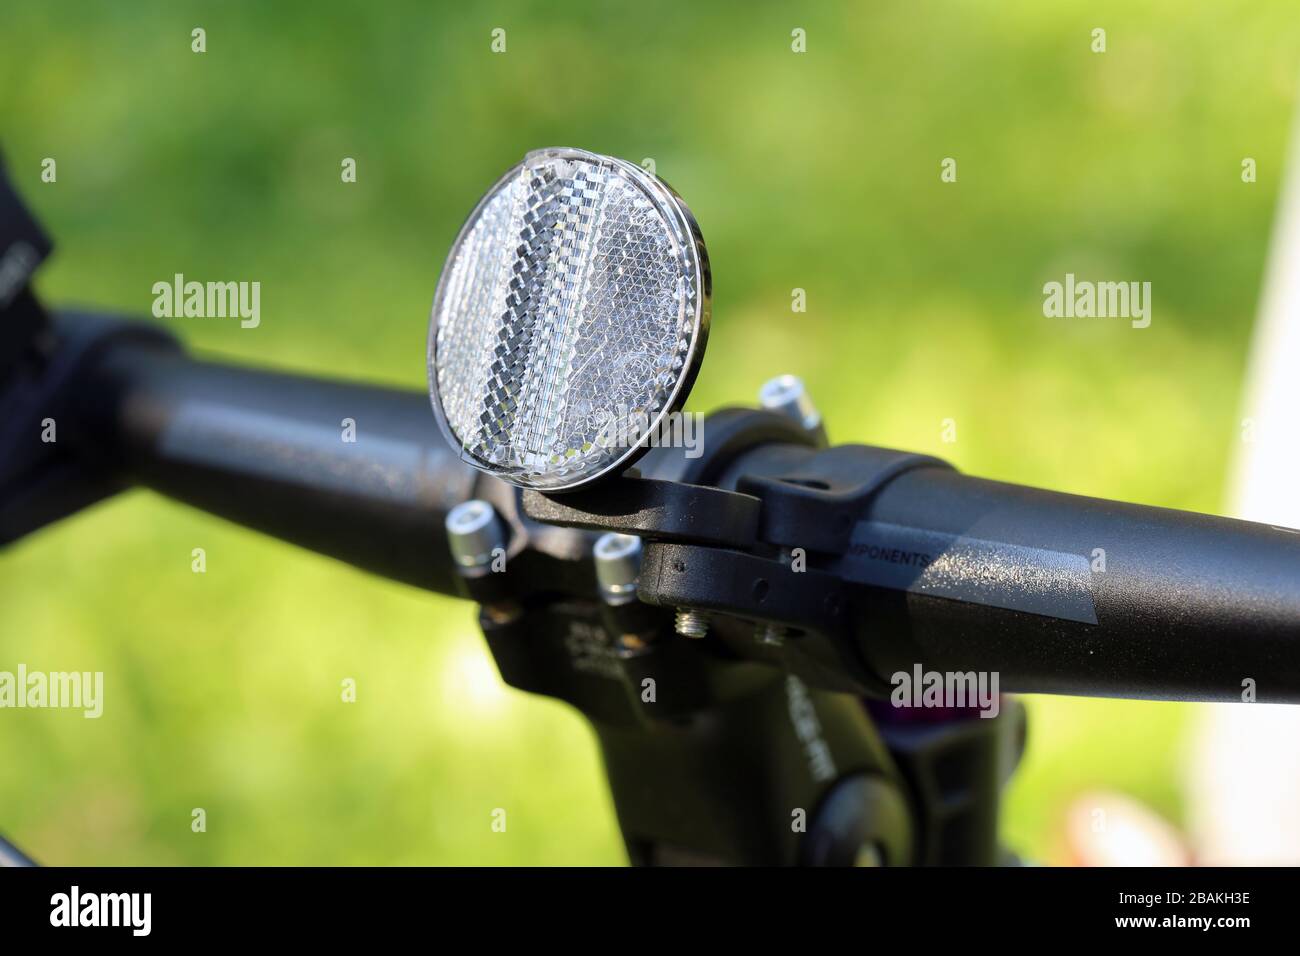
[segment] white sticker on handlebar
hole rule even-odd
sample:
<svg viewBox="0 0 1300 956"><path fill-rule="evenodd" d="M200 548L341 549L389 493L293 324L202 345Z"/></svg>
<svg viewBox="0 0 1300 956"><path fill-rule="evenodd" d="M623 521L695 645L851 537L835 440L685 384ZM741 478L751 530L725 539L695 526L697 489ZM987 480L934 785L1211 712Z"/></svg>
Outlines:
<svg viewBox="0 0 1300 956"><path fill-rule="evenodd" d="M1089 560L1081 554L1042 549L874 521L858 522L841 565L848 577L865 584L1097 625L1092 589L1092 573Z"/></svg>

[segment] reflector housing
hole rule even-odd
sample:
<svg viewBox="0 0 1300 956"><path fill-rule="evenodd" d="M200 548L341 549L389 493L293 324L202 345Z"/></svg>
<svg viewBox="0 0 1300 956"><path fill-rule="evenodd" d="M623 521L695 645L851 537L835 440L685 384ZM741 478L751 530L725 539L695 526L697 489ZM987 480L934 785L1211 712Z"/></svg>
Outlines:
<svg viewBox="0 0 1300 956"><path fill-rule="evenodd" d="M429 381L434 408L444 432L466 461L515 485L553 491L574 489L631 464L645 448L643 439L683 402L698 368L708 330L710 285L707 258L699 230L685 205L662 181L631 163L575 149L546 149L533 152L501 178L478 204L459 234L444 267L434 301L429 340Z"/></svg>

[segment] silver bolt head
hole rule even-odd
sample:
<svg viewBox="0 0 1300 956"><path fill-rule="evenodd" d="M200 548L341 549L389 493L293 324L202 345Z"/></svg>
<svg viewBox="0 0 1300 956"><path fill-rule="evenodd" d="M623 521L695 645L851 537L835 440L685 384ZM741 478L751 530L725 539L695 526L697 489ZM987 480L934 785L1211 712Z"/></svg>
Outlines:
<svg viewBox="0 0 1300 956"><path fill-rule="evenodd" d="M480 499L471 499L452 508L445 520L451 553L456 563L464 567L482 567L492 560L494 550L504 547L505 539L503 526L492 505Z"/></svg>
<svg viewBox="0 0 1300 956"><path fill-rule="evenodd" d="M594 545L593 552L597 581L603 596L615 603L621 603L631 598L635 593L643 549L640 537L612 532L601 535Z"/></svg>
<svg viewBox="0 0 1300 956"><path fill-rule="evenodd" d="M785 415L796 421L807 431L813 431L821 425L821 415L812 400L802 380L794 375L786 374L770 379L760 388L758 397L761 406L765 409Z"/></svg>

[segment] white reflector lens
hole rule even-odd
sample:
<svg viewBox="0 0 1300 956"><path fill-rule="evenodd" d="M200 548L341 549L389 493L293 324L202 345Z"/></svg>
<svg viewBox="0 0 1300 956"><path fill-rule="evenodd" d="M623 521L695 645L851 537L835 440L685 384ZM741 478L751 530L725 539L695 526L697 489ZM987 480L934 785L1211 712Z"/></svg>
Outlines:
<svg viewBox="0 0 1300 956"><path fill-rule="evenodd" d="M549 149L531 153L487 193L461 230L444 267L433 306L429 346L430 390L441 425L466 461L515 485L553 491L572 489L631 463L644 449L640 441L681 404L697 370L707 333L709 284L707 260L696 225L682 202L665 184L633 164L579 150Z"/></svg>

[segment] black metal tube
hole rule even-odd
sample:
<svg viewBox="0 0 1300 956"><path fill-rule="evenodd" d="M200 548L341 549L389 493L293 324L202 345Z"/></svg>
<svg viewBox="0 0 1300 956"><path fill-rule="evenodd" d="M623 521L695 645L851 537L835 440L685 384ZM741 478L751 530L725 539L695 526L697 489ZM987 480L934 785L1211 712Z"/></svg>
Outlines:
<svg viewBox="0 0 1300 956"><path fill-rule="evenodd" d="M930 671L997 671L1001 690L1166 699L1300 701L1300 532L1190 513L1111 502L977 479L938 467L920 467L893 477L864 504L854 528L850 552L832 565L860 596L863 658L882 679L920 664ZM444 593L457 593L443 522L450 507L487 489L444 442L422 392L406 392L192 360L164 347L125 343L110 348L88 377L77 438L119 474L197 507L388 577ZM728 486L742 473L778 477L814 454L811 448L766 444L740 456L721 483ZM356 442L345 441L346 419L355 423ZM651 475L660 472L653 454L645 461Z"/></svg>
<svg viewBox="0 0 1300 956"><path fill-rule="evenodd" d="M325 380L195 360L168 348L122 344L111 347L89 374L77 438L114 471L133 481L220 516L387 577L442 593L455 594L455 579L443 521L450 508L472 496L475 473L459 460L438 431L426 394Z"/></svg>
<svg viewBox="0 0 1300 956"><path fill-rule="evenodd" d="M974 478L940 467L921 467L894 477L867 502L853 531L851 552L837 563L843 577L861 584L862 655L884 681L900 671L997 671L1001 690L1153 699L1300 702L1300 532L1243 521L1076 496ZM750 455L735 471L777 475L812 455L808 450L768 447Z"/></svg>
<svg viewBox="0 0 1300 956"><path fill-rule="evenodd" d="M1248 522L1061 494L968 477L939 469L922 469L897 477L875 498L868 516L872 522L939 532L916 543L949 542L948 559L937 572L924 571L917 580L933 579L931 594L923 586L877 601L904 613L903 639L876 664L889 675L917 661L938 671L998 670L1003 690L1167 699L1242 700L1249 690L1261 701L1300 701L1300 533Z"/></svg>

